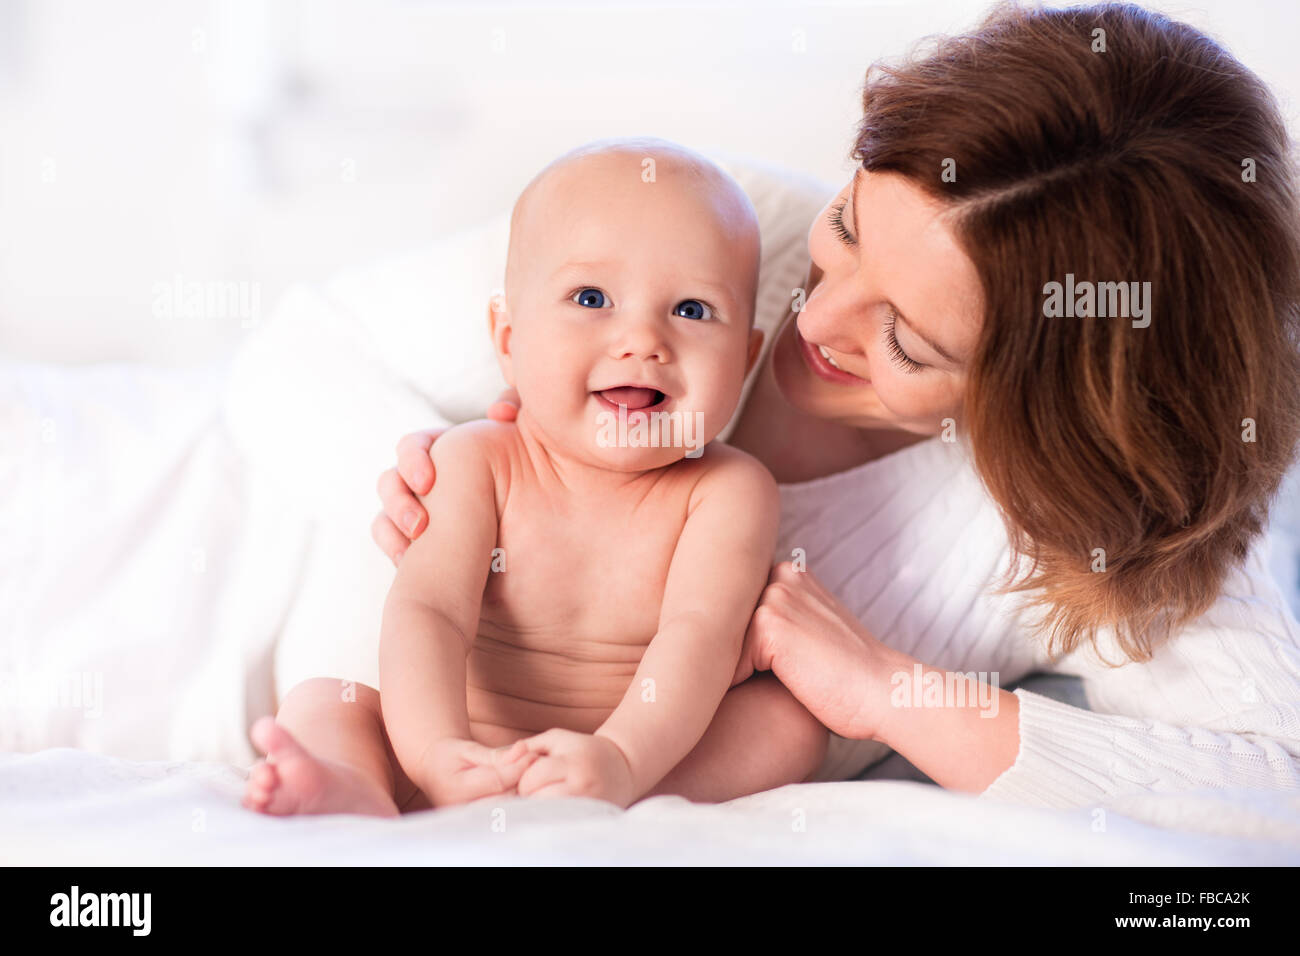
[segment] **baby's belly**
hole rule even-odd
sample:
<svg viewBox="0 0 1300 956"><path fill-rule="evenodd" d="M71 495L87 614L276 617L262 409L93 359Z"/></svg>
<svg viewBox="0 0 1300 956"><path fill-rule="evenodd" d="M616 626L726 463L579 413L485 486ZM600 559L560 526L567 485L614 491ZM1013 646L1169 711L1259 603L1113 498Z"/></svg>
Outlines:
<svg viewBox="0 0 1300 956"><path fill-rule="evenodd" d="M644 648L639 645L570 643L563 651L538 650L480 635L467 659L467 706L473 737L488 746L500 746L555 727L586 733L594 732L620 703L634 677Z"/></svg>

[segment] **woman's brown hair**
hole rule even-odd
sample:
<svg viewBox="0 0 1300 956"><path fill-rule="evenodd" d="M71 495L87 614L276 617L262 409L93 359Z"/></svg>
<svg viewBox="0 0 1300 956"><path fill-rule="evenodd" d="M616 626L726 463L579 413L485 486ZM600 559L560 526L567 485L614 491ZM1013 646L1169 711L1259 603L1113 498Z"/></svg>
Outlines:
<svg viewBox="0 0 1300 956"><path fill-rule="evenodd" d="M1110 626L1128 659L1147 660L1159 642L1207 609L1262 527L1300 436L1300 209L1289 137L1267 86L1215 42L1189 26L1132 5L1109 4L1056 11L999 5L972 34L940 39L899 66L874 65L868 75L854 157L869 171L898 173L949 207L954 232L981 275L985 304L983 327L969 373L963 420L977 471L1002 512L1014 552L1030 560L1013 568L1004 589L1028 593L1040 610L1049 651L1067 652ZM1051 282L1064 284L1150 282L1147 317L1064 317L1045 307Z"/></svg>

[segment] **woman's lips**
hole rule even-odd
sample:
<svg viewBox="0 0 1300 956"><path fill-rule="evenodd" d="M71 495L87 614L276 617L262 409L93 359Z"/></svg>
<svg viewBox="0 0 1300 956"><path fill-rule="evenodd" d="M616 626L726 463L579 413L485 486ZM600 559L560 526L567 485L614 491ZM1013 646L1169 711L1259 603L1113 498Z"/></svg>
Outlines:
<svg viewBox="0 0 1300 956"><path fill-rule="evenodd" d="M821 353L818 347L802 337L796 324L794 332L799 346L799 350L810 370L825 380L836 384L860 386L870 384L870 381L833 366L827 360Z"/></svg>

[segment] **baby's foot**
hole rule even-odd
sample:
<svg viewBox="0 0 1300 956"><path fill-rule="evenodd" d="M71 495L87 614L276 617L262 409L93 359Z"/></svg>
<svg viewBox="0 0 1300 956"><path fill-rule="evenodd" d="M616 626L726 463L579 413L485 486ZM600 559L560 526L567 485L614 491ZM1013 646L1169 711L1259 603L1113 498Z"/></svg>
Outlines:
<svg viewBox="0 0 1300 956"><path fill-rule="evenodd" d="M270 716L257 720L250 731L250 740L269 757L257 763L250 772L242 804L248 809L274 815L347 813L396 817L399 811L392 797L359 771L342 764L315 758Z"/></svg>

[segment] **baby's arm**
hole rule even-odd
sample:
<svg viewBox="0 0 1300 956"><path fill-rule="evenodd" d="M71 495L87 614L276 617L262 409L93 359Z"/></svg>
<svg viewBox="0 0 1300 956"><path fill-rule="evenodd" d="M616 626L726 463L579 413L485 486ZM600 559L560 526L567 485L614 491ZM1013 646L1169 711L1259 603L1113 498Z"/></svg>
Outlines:
<svg viewBox="0 0 1300 956"><path fill-rule="evenodd" d="M482 598L498 526L495 484L483 431L495 425L474 423L447 431L432 450L439 481L423 502L440 533L421 536L412 544L399 565L384 607L380 646L381 706L386 729L402 769L436 805L467 800L513 787L517 780L504 778L500 762L486 758L487 750L472 742L466 703L466 658L477 633Z"/></svg>
<svg viewBox="0 0 1300 956"><path fill-rule="evenodd" d="M626 806L646 793L691 751L704 734L731 683L749 621L768 578L780 516L777 485L762 464L732 448L711 446L705 454L720 457L695 488L688 517L670 566L657 630L621 703L591 737L553 730L529 741L530 750L541 755L520 781L519 793L592 795Z"/></svg>

